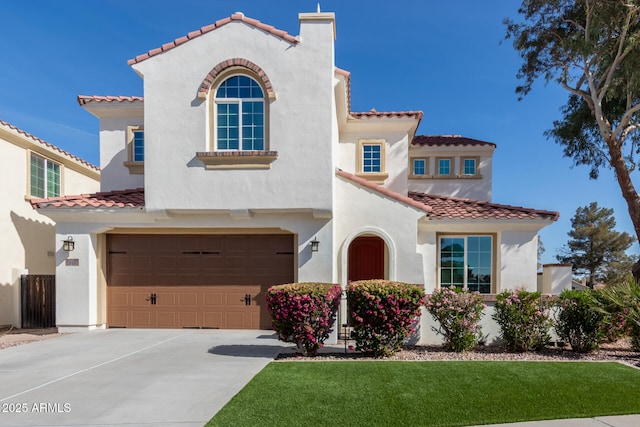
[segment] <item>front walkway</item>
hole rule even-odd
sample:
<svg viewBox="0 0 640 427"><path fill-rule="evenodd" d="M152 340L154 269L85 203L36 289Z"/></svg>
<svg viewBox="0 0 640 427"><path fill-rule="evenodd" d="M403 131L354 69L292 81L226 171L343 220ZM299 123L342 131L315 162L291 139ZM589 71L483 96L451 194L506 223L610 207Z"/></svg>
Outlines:
<svg viewBox="0 0 640 427"><path fill-rule="evenodd" d="M271 331L109 329L68 335L0 351L0 425L23 426L47 425L190 426L202 426L282 350L283 346Z"/></svg>

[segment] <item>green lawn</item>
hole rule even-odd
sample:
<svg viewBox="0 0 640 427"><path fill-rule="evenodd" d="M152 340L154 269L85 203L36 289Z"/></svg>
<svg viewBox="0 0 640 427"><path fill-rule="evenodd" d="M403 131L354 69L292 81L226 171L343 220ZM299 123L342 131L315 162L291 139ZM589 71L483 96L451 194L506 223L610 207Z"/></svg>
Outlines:
<svg viewBox="0 0 640 427"><path fill-rule="evenodd" d="M275 362L268 365L209 422L208 426L417 426L460 426L467 425L640 413L640 371L617 363L563 362L434 362L351 361L347 362Z"/></svg>

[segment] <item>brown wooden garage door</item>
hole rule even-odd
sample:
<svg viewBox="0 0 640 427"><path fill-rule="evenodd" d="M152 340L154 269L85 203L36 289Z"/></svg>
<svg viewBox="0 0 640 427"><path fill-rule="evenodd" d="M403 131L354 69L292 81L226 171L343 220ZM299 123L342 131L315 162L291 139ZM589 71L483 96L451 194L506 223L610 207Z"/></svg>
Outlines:
<svg viewBox="0 0 640 427"><path fill-rule="evenodd" d="M109 327L152 328L178 328L201 327L233 329L269 329L271 324L265 301L265 293L270 285L294 282L293 235L107 235L107 323Z"/></svg>

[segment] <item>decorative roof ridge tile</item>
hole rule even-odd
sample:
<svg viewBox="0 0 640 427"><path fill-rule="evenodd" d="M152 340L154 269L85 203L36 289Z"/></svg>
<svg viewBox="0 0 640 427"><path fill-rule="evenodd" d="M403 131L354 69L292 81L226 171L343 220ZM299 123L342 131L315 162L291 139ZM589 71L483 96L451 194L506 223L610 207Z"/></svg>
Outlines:
<svg viewBox="0 0 640 427"><path fill-rule="evenodd" d="M128 65L132 66L154 56L172 49L184 43L214 30L234 21L239 21L273 35L293 44L298 44L300 40L284 31L255 19L247 17L242 12L235 12L231 16L219 20L212 24L202 27L198 30L193 31L168 43L163 44L160 48L153 49L128 61Z"/></svg>
<svg viewBox="0 0 640 427"><path fill-rule="evenodd" d="M0 120L0 126L6 127L15 132L38 143L43 145L50 149L58 152L65 156L77 161L91 169L98 171L100 171L99 167L65 150L43 140L5 121Z"/></svg>
<svg viewBox="0 0 640 427"><path fill-rule="evenodd" d="M455 145L470 146L489 146L496 147L496 143L489 142L461 136L462 135L416 135L411 142L412 145L431 146L451 146Z"/></svg>
<svg viewBox="0 0 640 427"><path fill-rule="evenodd" d="M90 102L95 102L99 103L106 102L110 103L115 102L121 103L124 102L128 102L132 103L137 101L144 102L144 97L138 96L103 96L93 95L89 96L83 95L78 95L77 98L78 103L82 106L87 104Z"/></svg>
<svg viewBox="0 0 640 427"><path fill-rule="evenodd" d="M376 184L370 182L365 179L356 176L340 169L336 169L336 175L337 175L359 185L372 190L385 196L425 212L430 213L432 212L432 208L425 204L398 193Z"/></svg>

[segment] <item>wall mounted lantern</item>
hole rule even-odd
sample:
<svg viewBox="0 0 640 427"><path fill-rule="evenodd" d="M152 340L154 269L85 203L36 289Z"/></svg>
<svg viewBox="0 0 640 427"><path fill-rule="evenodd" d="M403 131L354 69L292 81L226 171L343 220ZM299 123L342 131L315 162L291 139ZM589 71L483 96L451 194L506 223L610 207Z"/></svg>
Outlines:
<svg viewBox="0 0 640 427"><path fill-rule="evenodd" d="M316 237L315 239L310 242L311 250L313 252L318 252L319 246L319 242Z"/></svg>
<svg viewBox="0 0 640 427"><path fill-rule="evenodd" d="M72 237L70 236L68 236L66 240L63 240L63 250L67 252L73 251L75 248L75 242L74 242Z"/></svg>

